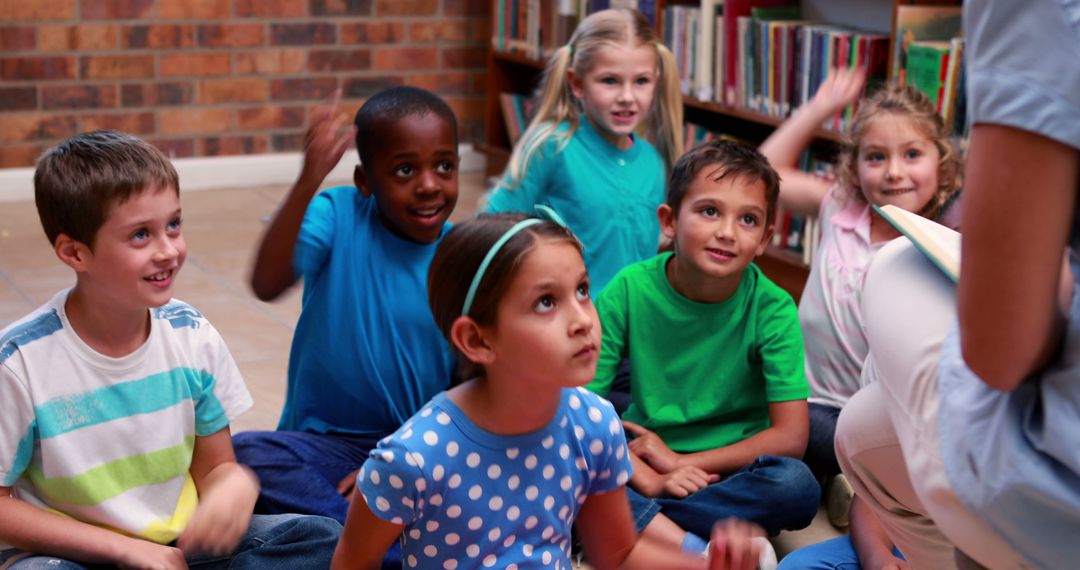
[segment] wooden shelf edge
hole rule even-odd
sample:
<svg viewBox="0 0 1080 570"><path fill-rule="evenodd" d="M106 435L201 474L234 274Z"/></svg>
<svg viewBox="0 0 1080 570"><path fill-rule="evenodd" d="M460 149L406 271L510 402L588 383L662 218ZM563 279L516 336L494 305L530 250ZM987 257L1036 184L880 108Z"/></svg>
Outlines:
<svg viewBox="0 0 1080 570"><path fill-rule="evenodd" d="M491 48L492 55L495 60L531 67L542 71L547 64L544 60L535 58L521 53L499 50Z"/></svg>
<svg viewBox="0 0 1080 570"><path fill-rule="evenodd" d="M779 127L787 119L766 115L753 111L726 106L720 103L703 101L692 97L684 96L684 104L689 107L712 113L731 117L749 122L775 127ZM841 143L844 139L844 135L838 132L819 128L815 133L815 138L827 140L836 143Z"/></svg>

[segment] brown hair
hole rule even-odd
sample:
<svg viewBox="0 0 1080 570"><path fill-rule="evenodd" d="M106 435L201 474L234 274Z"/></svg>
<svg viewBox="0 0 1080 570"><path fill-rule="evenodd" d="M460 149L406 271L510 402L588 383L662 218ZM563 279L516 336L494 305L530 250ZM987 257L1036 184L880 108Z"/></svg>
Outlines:
<svg viewBox="0 0 1080 570"><path fill-rule="evenodd" d="M78 135L48 150L38 159L34 176L35 202L43 229L51 244L63 233L93 249L95 234L105 222L110 206L122 203L147 188L170 188L179 195L178 176L172 164L158 149L139 138L116 131L94 131Z"/></svg>
<svg viewBox="0 0 1080 570"><path fill-rule="evenodd" d="M567 142L578 126L582 112L572 92L567 70L572 69L580 77L593 68L596 52L603 48L648 46L656 49L658 74L655 94L643 125L646 137L656 146L669 170L683 152L683 104L677 64L671 51L664 45L648 20L639 11L621 8L597 11L581 21L567 44L554 51L544 71L536 113L527 130L515 146L503 184L514 189L520 184L531 158L550 137L558 137ZM557 131L561 122L569 122L570 128L564 131Z"/></svg>
<svg viewBox="0 0 1080 570"><path fill-rule="evenodd" d="M913 127L934 143L939 152L937 176L938 188L928 203L919 214L930 219L935 219L941 214L944 207L961 188L962 164L959 153L949 139L947 130L934 105L925 94L910 86L891 85L872 96L861 101L841 148L838 175L840 186L849 190L848 199L865 202L858 176L859 146L874 120L887 113L907 118Z"/></svg>
<svg viewBox="0 0 1080 570"><path fill-rule="evenodd" d="M715 139L699 145L687 152L675 165L670 176L665 203L671 208L673 215L677 216L683 200L695 178L702 169L717 164L720 171L714 179L718 181L727 177L744 177L750 183L763 182L768 209L764 223L765 227L772 223L779 193L779 176L763 155L754 147L737 141L722 139Z"/></svg>
<svg viewBox="0 0 1080 570"><path fill-rule="evenodd" d="M498 213L481 215L454 226L438 245L429 269L428 280L429 305L437 326L449 342L453 323L461 316L467 292L482 261L494 244L514 225L529 217L519 213ZM517 233L502 246L489 264L478 287L468 316L481 326L494 325L497 319L497 307L525 259L541 239L568 242L581 250L581 245L569 230L553 222L544 220ZM458 362L458 378L465 379L483 375L482 368L464 358L451 343L451 348Z"/></svg>

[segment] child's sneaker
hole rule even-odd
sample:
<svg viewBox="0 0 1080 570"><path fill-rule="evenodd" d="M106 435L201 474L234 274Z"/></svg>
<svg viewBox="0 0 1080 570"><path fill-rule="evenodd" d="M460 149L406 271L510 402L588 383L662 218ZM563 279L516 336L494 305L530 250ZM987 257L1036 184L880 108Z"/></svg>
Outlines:
<svg viewBox="0 0 1080 570"><path fill-rule="evenodd" d="M828 519L832 525L840 529L848 528L850 521L850 511L854 493L852 487L843 474L839 474L831 479L827 494L827 503L826 507Z"/></svg>

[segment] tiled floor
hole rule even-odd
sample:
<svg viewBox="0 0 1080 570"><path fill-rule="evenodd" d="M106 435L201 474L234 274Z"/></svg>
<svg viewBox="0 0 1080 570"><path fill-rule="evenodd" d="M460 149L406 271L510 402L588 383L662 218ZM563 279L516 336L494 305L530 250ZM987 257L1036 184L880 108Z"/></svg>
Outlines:
<svg viewBox="0 0 1080 570"><path fill-rule="evenodd" d="M293 328L300 311L300 287L296 287L274 303L259 302L250 292L247 281L255 247L264 228L264 219L272 214L288 188L284 186L246 189L213 190L182 193L184 231L188 249L187 262L177 281L174 295L200 309L221 332L241 370L256 404L233 424L233 432L274 428L283 403L287 363ZM0 329L48 300L54 293L73 284L72 272L56 259L40 227L34 204L30 202L0 204ZM481 173L462 173L460 182L461 192L452 220L460 220L473 214L484 187ZM834 537L836 533L820 513L811 528L797 533L784 533L775 542L782 553L794 547Z"/></svg>

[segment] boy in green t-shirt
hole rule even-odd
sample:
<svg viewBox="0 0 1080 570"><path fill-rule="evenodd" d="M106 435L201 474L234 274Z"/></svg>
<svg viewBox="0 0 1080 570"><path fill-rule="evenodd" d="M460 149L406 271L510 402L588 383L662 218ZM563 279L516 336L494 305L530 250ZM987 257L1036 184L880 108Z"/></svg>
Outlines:
<svg viewBox="0 0 1080 570"><path fill-rule="evenodd" d="M804 371L804 351L796 307L790 296L769 280L751 262L766 249L773 232L772 219L779 190L778 175L758 151L740 143L718 140L693 148L677 162L671 174L666 202L657 209L662 231L674 242L674 251L624 268L596 299L603 329L602 348L596 376L589 389L606 396L622 360L629 360L632 401L623 416L626 430L637 437L629 444L634 469L628 492L638 528L660 539L681 540L682 534L649 523L660 511L688 532L707 537L714 522L732 516L761 524L769 534L806 527L816 514L820 490L810 470L800 461L808 440L808 387Z"/></svg>

